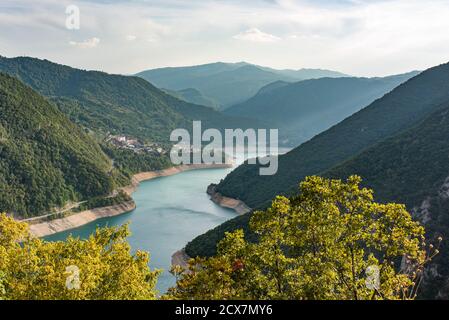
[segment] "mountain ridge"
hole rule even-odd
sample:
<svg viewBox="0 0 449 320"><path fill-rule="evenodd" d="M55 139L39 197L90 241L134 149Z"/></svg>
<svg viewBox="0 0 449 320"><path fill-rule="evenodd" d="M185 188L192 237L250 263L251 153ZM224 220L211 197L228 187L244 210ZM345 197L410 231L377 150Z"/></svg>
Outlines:
<svg viewBox="0 0 449 320"><path fill-rule="evenodd" d="M217 62L195 66L158 68L141 71L135 75L142 77L158 86L172 90L182 90L188 88L195 88L207 96L212 98L221 104L221 109L225 109L228 106L245 100L254 95L263 86L277 80L293 81L298 80L302 80L313 75L306 75L313 69L295 70L278 70L271 68L256 65L244 62L232 63ZM319 70L320 75L337 76L347 76L333 71Z"/></svg>
<svg viewBox="0 0 449 320"><path fill-rule="evenodd" d="M344 119L386 94L405 81L418 74L418 72L409 72L409 73L381 78L357 78L353 77L309 79L291 83L283 81L276 81L261 88L256 95L244 102L227 108L224 113L228 115L257 119L263 121L270 120L280 131L282 141L289 141L290 145L296 146Z"/></svg>

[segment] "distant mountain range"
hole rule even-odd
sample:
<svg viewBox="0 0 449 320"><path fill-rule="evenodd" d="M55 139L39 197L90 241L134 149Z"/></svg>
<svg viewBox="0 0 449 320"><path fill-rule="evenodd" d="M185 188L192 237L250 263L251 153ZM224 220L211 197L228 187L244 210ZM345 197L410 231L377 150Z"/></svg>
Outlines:
<svg viewBox="0 0 449 320"><path fill-rule="evenodd" d="M212 108L188 103L162 91L143 79L138 77L107 74L103 72L81 70L43 60L26 57L10 58L0 57L0 71L16 77L52 101L74 122L97 132L104 133L124 134L145 140L160 142L167 142L172 130L176 128L191 128L191 120L203 120L203 127L224 128L238 128L257 127L262 125L252 120L237 118L221 114Z"/></svg>
<svg viewBox="0 0 449 320"><path fill-rule="evenodd" d="M336 125L286 154L279 157L279 171L274 176L259 176L257 166L244 164L233 171L217 186L217 191L226 196L242 200L252 208L265 208L277 194L291 195L296 190L299 182L309 175L319 175L331 177L344 178L352 174L360 174L364 180L364 185L374 188L376 201L393 201L406 204L407 208L424 224L431 242L438 236L444 236L440 255L432 261L425 278L425 282L421 293L422 297L438 298L449 298L449 268L447 261L449 254L449 161L449 64L444 64L425 71L401 85L380 99ZM216 242L223 237L224 232L241 228L248 231L248 221L251 213L231 220L195 239L186 247L187 253L192 256L214 254Z"/></svg>
<svg viewBox="0 0 449 320"><path fill-rule="evenodd" d="M283 81L277 81L261 88L255 96L244 102L226 109L224 113L229 115L256 119L271 122L275 127L280 129L281 137L284 143L296 146L344 119L363 108L420 72L415 71L406 74L380 78L355 78L351 77L337 78L322 78L291 83Z"/></svg>
<svg viewBox="0 0 449 320"><path fill-rule="evenodd" d="M158 87L176 91L191 88L198 90L204 96L209 97L214 100L208 106L220 105L221 109L225 108L244 101L255 95L262 87L270 83L280 80L290 82L309 79L325 77L344 77L348 75L333 71L317 69L285 70L279 70L255 65L244 62L236 63L228 63L219 62L203 65L184 67L172 67L155 69L143 71L136 75L149 81ZM190 103L196 101L188 100Z"/></svg>

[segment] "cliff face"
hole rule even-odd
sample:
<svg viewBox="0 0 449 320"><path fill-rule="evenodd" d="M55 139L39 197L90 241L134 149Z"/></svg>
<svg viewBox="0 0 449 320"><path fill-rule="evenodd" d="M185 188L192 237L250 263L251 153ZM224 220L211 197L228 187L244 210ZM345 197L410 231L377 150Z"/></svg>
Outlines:
<svg viewBox="0 0 449 320"><path fill-rule="evenodd" d="M216 184L210 184L207 189L207 194L211 195L211 200L215 203L223 207L228 208L235 210L238 214L242 215L251 211L251 208L247 206L244 202L239 200L223 196L223 195L216 191Z"/></svg>

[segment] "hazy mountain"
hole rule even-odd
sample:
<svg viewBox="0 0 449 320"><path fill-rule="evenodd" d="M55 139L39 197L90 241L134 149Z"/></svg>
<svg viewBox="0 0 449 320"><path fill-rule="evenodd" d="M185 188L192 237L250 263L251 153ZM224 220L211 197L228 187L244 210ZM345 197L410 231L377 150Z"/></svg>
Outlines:
<svg viewBox="0 0 449 320"><path fill-rule="evenodd" d="M113 190L113 182L109 174L112 164L108 157L104 154L98 144L73 123L52 104L33 90L16 79L0 72L0 212L17 213L23 216L42 213L56 206L62 206L68 201L74 201L107 194Z"/></svg>
<svg viewBox="0 0 449 320"><path fill-rule="evenodd" d="M212 98L208 97L204 95L198 90L193 88L189 88L177 91L163 88L162 90L180 99L190 103L205 106L210 107L214 109L219 109L220 106L219 103Z"/></svg>
<svg viewBox="0 0 449 320"><path fill-rule="evenodd" d="M264 67L260 67L266 70L284 75L290 77L298 79L315 79L327 77L334 78L346 77L349 76L340 72L322 69L315 69L305 68L297 70L293 70L287 69L277 70L272 68Z"/></svg>
<svg viewBox="0 0 449 320"><path fill-rule="evenodd" d="M265 121L269 120L281 130L282 140L296 146L337 123L381 97L405 81L418 74L418 72L412 72L406 74L381 78L354 78L350 77L338 78L323 78L290 83L282 81L277 81L261 88L255 96L244 102L231 107L225 110L226 114L258 119Z"/></svg>
<svg viewBox="0 0 449 320"><path fill-rule="evenodd" d="M286 154L279 157L279 170L274 176L260 176L258 166L245 164L241 165L219 183L217 190L224 195L242 200L252 208L265 207L277 194L287 194L296 189L298 184L305 176L321 174L350 160L369 148L409 130L427 119L431 123L439 117L433 113L441 109L442 104L449 102L449 64L444 64L427 70L404 83L380 99L336 125ZM426 193L430 194L441 185L441 176L436 179L431 171L436 170L440 176L445 169L432 169L439 164L428 158L424 148L413 157L421 159L417 168L406 172L412 176L401 182L402 177L397 176L398 181L382 191L385 185L376 185L376 191L387 198L395 193L399 184L405 186L404 193L408 193L412 187L418 195L417 200ZM247 227L249 215L245 215L236 218L197 238L187 248L190 255L203 255L212 254L215 250L216 241L220 239L226 231ZM408 148L414 149L414 143L420 141L416 136L413 140L396 145L398 155L391 157L394 148L387 152L381 148L373 149L379 158L385 152L384 159L392 165L407 170L407 158L397 159ZM382 169L379 164L368 162L364 168L365 172L354 172L370 177L369 172L379 173ZM407 197L396 199L401 202L407 202L414 197L411 191ZM435 138L435 143L444 140L447 135L440 132L439 138ZM383 174L394 176L400 174L387 170ZM352 173L351 166L348 170L339 169L346 175ZM420 128L414 130L414 135L420 135ZM424 179L433 182L423 184ZM433 189L427 187L434 182ZM424 169L427 163L429 167ZM415 187L411 181L415 181ZM425 141L421 147L425 146Z"/></svg>
<svg viewBox="0 0 449 320"><path fill-rule="evenodd" d="M187 88L195 88L205 95L219 102L222 108L244 101L257 93L260 88L272 82L280 80L292 82L307 79L321 77L338 77L346 75L333 71L309 69L295 70L280 70L249 64L244 62L236 63L226 63L219 62L204 65L185 67L173 67L156 69L143 71L137 74L147 80L159 87L177 91Z"/></svg>
<svg viewBox="0 0 449 320"><path fill-rule="evenodd" d="M243 120L223 115L212 108L191 104L176 98L162 91L143 79L138 77L107 74L103 72L81 70L43 60L25 57L11 58L0 57L0 71L13 75L56 103L61 110L69 116L72 121L97 131L104 132L122 133L147 140L160 141L167 141L172 130L176 128L190 128L192 120L202 120L205 127L223 128L246 127L255 127L254 121Z"/></svg>

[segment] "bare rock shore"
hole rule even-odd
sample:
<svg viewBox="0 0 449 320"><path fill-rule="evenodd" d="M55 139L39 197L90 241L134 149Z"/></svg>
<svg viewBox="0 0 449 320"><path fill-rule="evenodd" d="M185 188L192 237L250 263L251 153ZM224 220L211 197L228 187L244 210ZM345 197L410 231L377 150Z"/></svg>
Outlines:
<svg viewBox="0 0 449 320"><path fill-rule="evenodd" d="M239 200L223 196L218 192L216 190L216 184L210 184L207 189L207 194L211 195L211 200L215 203L223 207L233 209L238 214L242 215L251 211L251 208L247 206L244 202ZM178 265L186 269L190 258L183 249L174 253L172 256L171 262L173 266Z"/></svg>
<svg viewBox="0 0 449 320"><path fill-rule="evenodd" d="M211 200L215 203L223 207L228 208L235 210L238 214L242 215L247 213L251 211L251 208L246 205L243 201L224 196L218 192L216 190L216 184L210 184L207 189L207 193L211 196Z"/></svg>

